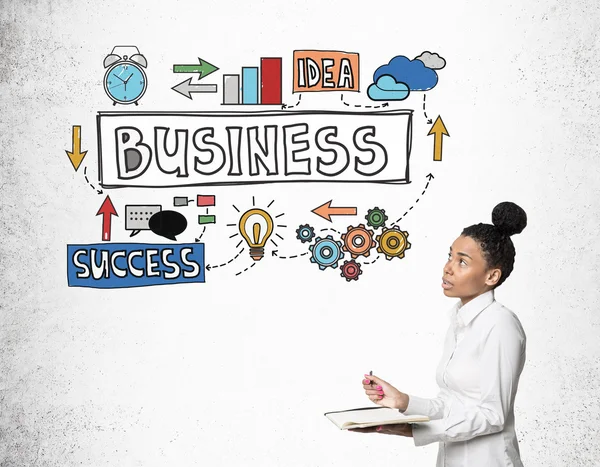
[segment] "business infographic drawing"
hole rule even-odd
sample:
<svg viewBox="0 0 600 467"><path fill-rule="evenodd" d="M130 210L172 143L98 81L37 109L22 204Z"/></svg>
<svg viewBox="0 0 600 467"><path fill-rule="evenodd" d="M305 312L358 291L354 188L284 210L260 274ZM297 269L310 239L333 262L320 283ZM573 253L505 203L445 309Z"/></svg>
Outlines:
<svg viewBox="0 0 600 467"><path fill-rule="evenodd" d="M97 111L97 129L85 129L85 145L81 125L70 124L71 149L65 151L75 172L86 161L82 176L102 199L96 216L101 217L100 243L67 245L68 285L74 287L113 288L210 282L210 270L227 267L230 277L238 277L251 270L260 275L260 268L280 259L306 260L315 265L314 271L352 283L360 279L380 258L399 263L419 243L401 223L428 190L434 174L411 174L410 157L443 159L443 140L450 135L440 115L434 121L426 114L426 92L434 89L447 60L428 50L411 59L403 54L384 59L361 94L360 54L334 50L295 50L280 56L258 57L239 66L220 57L218 67L200 56L170 65L175 77L189 76L171 86L174 108L181 96L201 103L203 94L221 94L219 107L200 111L155 111L145 95L151 83L151 51L142 52L135 46L116 45L104 59L104 90L115 111ZM410 183L424 183L421 195L401 214L385 206L385 201L362 212L342 199L325 200L320 206L306 206L303 223L289 226L285 220L286 207L276 200L244 196L216 214L217 200L211 187L226 187L232 200L240 185L270 185L282 183L308 184L317 183L386 184L401 190ZM229 251L203 243L204 233L217 223L226 225L236 246ZM309 92L312 103L331 91L340 93L339 108L312 110L302 96ZM169 243L111 243L113 228L125 230L130 237ZM412 153L413 138L428 138L434 155ZM127 201L131 189L148 190L142 203ZM390 108L390 104L412 98L418 108ZM428 133L415 132L414 118L430 126ZM283 83L283 67L291 67L293 83ZM332 227L318 229L316 219L326 220ZM211 264L206 262L205 252L222 260ZM90 179L93 170L99 180ZM293 254L280 254L280 249Z"/></svg>

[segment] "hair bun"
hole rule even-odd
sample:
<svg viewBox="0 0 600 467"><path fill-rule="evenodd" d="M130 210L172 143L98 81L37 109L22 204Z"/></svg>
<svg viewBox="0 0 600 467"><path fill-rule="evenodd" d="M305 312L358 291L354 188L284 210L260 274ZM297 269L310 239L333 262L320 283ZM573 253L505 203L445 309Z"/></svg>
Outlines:
<svg viewBox="0 0 600 467"><path fill-rule="evenodd" d="M502 233L509 236L516 234L521 233L527 224L527 217L525 211L520 207L514 203L510 202L501 202L493 209L492 216L492 222L497 229Z"/></svg>

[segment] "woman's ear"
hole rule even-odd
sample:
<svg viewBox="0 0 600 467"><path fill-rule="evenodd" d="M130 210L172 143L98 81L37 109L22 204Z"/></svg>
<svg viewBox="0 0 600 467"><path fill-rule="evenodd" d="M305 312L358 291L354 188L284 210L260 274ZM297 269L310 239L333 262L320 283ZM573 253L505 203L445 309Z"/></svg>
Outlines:
<svg viewBox="0 0 600 467"><path fill-rule="evenodd" d="M486 274L486 279L485 284L494 287L498 282L501 278L502 272L499 268L489 270Z"/></svg>

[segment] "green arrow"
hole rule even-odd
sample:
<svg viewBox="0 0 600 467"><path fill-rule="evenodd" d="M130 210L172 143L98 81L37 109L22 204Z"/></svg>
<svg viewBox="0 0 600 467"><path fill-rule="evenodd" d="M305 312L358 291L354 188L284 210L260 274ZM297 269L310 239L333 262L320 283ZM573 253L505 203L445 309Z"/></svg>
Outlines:
<svg viewBox="0 0 600 467"><path fill-rule="evenodd" d="M186 65L180 64L173 65L173 73L199 73L199 80L207 76L215 71L219 69L219 68L202 59L198 56L199 64L190 65Z"/></svg>

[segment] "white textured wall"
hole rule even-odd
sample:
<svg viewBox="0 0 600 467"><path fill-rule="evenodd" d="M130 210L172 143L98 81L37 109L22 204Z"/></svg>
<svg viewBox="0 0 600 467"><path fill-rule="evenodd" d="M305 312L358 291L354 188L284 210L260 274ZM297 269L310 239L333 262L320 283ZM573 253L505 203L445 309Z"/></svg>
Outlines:
<svg viewBox="0 0 600 467"><path fill-rule="evenodd" d="M444 313L453 303L442 294L439 282L448 247L466 224L489 222L492 207L502 200L514 200L528 212L529 226L514 241L518 250L515 271L496 297L519 315L528 336L528 357L516 402L517 427L524 463L529 466L590 466L600 464L599 246L598 75L600 8L596 0L492 1L368 2L94 1L1 1L0 6L0 168L2 232L0 322L0 466L265 466L434 465L436 446L416 449L408 439L340 432L322 416L322 412L367 404L360 387L361 374L371 369L404 390L426 396L435 394L434 373L447 323ZM413 245L403 261L377 262L355 283L347 284L332 271L321 272L306 260L266 260L238 278L227 267L208 272L206 284L106 291L66 287L66 244L99 242L100 218L94 216L102 200L72 169L63 150L70 148L71 125L82 125L89 175L96 177L95 112L111 109L101 85L103 57L118 43L135 43L148 58L149 89L138 110L218 108L218 95L188 101L168 89L178 82L170 66L202 57L221 68L216 77L257 61L260 56L282 56L287 77L294 48L334 49L361 52L363 90L373 70L397 54L416 56L424 50L437 51L449 61L427 102L430 115L442 114L451 136L444 143L444 162L433 163L419 95L401 103L416 110L411 185L401 187L321 185L301 191L298 185L216 188L218 218L236 222L232 204L250 205L251 195L264 202L275 199L290 227L309 221L321 228L327 226L308 211L329 199L366 209L379 204L398 217L420 196L429 170L436 176L427 192L402 223ZM147 200L167 204L174 194L196 194L190 190L116 190L110 193L116 207ZM216 262L235 251L223 222L206 231L207 262ZM340 109L338 96L306 96L302 105ZM113 222L113 241L128 241L122 215ZM291 227L279 251L300 250ZM199 232L189 229L180 240L191 241ZM262 303L255 300L257 290L265 295ZM290 101L288 79L283 100ZM344 231L348 220L334 224Z"/></svg>

